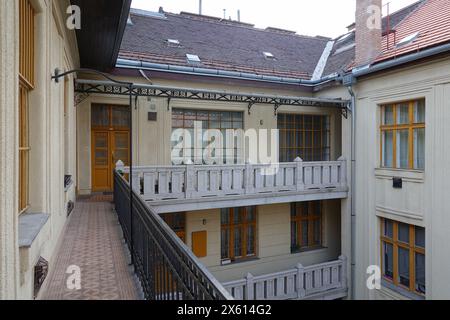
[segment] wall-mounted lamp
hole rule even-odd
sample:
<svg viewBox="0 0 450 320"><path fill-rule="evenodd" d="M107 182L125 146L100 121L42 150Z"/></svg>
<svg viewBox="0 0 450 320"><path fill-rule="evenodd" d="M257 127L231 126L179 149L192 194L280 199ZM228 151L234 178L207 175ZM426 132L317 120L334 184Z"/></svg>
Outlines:
<svg viewBox="0 0 450 320"><path fill-rule="evenodd" d="M205 219L204 218L202 222L204 226L205 225L207 224L207 220Z"/></svg>

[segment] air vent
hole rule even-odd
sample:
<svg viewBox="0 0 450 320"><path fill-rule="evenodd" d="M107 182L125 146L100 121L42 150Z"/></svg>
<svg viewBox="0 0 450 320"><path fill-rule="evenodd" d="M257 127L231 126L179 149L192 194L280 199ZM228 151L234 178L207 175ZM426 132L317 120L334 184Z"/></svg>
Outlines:
<svg viewBox="0 0 450 320"><path fill-rule="evenodd" d="M419 32L416 32L406 37L401 40L400 41L396 46L397 48L403 46L407 45L413 42L418 38L419 34Z"/></svg>

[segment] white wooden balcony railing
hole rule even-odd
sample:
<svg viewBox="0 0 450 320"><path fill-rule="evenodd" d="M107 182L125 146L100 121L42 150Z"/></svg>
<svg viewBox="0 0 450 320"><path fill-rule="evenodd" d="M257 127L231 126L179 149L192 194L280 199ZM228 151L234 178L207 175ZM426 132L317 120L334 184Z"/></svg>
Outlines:
<svg viewBox="0 0 450 320"><path fill-rule="evenodd" d="M321 190L323 191L337 189L343 190L347 188L346 169L346 160L341 157L338 161L318 162L304 162L298 158L293 163L281 163L277 165L265 164L219 165L193 165L171 166L153 166L133 167L133 189L140 193L146 201L153 201L182 199L220 197L242 195L277 193L293 191ZM129 173L129 168L122 166L118 163L115 169L124 173Z"/></svg>
<svg viewBox="0 0 450 320"><path fill-rule="evenodd" d="M236 300L280 300L331 299L337 299L347 297L346 258L342 255L339 260L316 265L304 267L300 263L295 269L259 276L253 276L249 273L246 278L239 280L222 284Z"/></svg>

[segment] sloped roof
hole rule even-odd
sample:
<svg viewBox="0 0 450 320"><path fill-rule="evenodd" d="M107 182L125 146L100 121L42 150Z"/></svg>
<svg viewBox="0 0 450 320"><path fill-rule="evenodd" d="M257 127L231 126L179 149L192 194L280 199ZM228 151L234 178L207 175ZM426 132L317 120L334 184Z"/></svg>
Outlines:
<svg viewBox="0 0 450 320"><path fill-rule="evenodd" d="M328 60L323 75L327 75L336 72L340 72L347 71L353 67L355 56L355 30L345 35L338 37ZM385 16L382 21L383 34L387 34L388 26L390 30L396 30L396 41L400 41L398 30L402 23L422 7L428 0L420 0L389 15L389 20ZM394 41L394 33L389 34L389 39L392 47ZM388 34L383 37L383 48L386 48Z"/></svg>
<svg viewBox="0 0 450 320"><path fill-rule="evenodd" d="M375 62L379 62L418 51L438 45L450 42L450 0L426 0L418 9L404 19L395 29L396 42L398 43L403 39L418 32L417 38L408 44L398 47L393 44L393 40L388 46L387 35L383 40L382 54Z"/></svg>
<svg viewBox="0 0 450 320"><path fill-rule="evenodd" d="M132 23L127 25L119 55L119 58L139 60L147 62L186 66L191 66L186 59L186 54L194 54L199 56L202 62L198 67L244 72L249 72L264 75L310 79L329 39L324 37L311 37L298 35L293 32L272 28L260 29L248 24L233 21L187 13L175 14L164 12L157 14L132 9L130 14ZM168 45L167 39L175 39L180 41L180 46ZM267 59L262 52L271 52L276 59Z"/></svg>

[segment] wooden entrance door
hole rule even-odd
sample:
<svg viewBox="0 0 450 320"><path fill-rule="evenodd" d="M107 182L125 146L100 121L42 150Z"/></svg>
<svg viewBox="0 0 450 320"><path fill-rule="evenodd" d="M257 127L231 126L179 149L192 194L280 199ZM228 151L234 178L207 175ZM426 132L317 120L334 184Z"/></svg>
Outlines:
<svg viewBox="0 0 450 320"><path fill-rule="evenodd" d="M127 107L119 106L97 105L92 105L92 117L91 125L92 131L91 135L92 139L92 190L95 192L108 192L113 190L113 172L116 162L120 160L126 165L129 165L129 112Z"/></svg>

